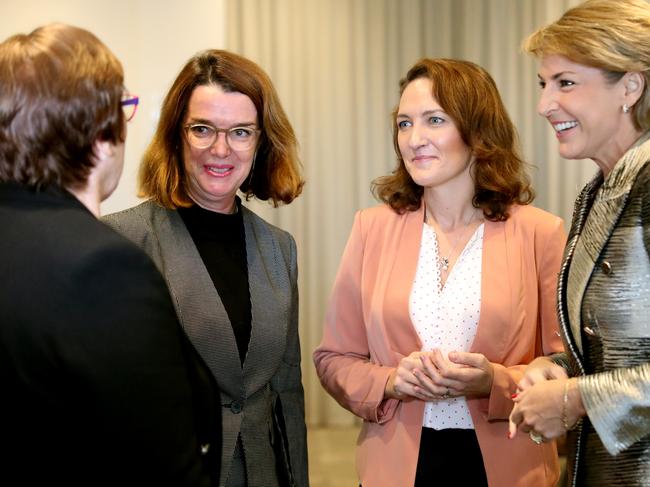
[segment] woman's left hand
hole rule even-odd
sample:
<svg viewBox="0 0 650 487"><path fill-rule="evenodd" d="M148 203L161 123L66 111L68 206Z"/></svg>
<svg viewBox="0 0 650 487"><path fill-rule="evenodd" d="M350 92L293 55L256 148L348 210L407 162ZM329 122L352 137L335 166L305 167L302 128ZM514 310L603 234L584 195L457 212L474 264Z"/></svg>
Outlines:
<svg viewBox="0 0 650 487"><path fill-rule="evenodd" d="M510 439L515 436L518 429L525 433L533 431L545 440L550 440L558 437L566 433L565 420L569 428L586 414L575 379L558 379L540 382L520 393L513 399L515 405L510 415L509 435ZM564 390L567 380L569 380L567 391L567 404L564 406ZM563 414L567 415L563 419Z"/></svg>
<svg viewBox="0 0 650 487"><path fill-rule="evenodd" d="M423 389L431 393L447 397L467 396L478 397L484 397L489 396L492 386L494 371L492 363L486 359L484 354L464 352L450 352L447 360L438 348L429 353L421 356L423 366L425 374L420 374L418 378Z"/></svg>

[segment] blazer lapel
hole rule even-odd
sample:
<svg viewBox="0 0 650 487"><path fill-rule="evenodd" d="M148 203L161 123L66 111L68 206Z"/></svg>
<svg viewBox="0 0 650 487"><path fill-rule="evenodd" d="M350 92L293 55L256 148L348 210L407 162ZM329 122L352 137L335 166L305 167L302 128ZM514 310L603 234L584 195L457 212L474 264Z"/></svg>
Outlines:
<svg viewBox="0 0 650 487"><path fill-rule="evenodd" d="M578 350L582 353L581 326L581 310L584 293L597 261L624 209L632 186L639 171L650 158L650 142L643 139L627 152L614 168L593 198L584 198L581 208L577 209L583 217L584 225L579 225L577 233L571 240L571 248L567 258L571 263L567 267L569 274L567 284L567 310L570 328ZM600 175L585 188L593 194L595 185ZM590 211L588 209L589 201L593 201Z"/></svg>
<svg viewBox="0 0 650 487"><path fill-rule="evenodd" d="M495 326L495 324L517 322L514 318L515 312L515 304L520 302L520 286L519 281L523 272L521 257L517 254L512 256L512 252L519 252L519 241L515 241L509 247L505 222L484 221L481 269L481 300L478 327L469 351L474 352L485 350L499 350L500 345L506 343L506 336L509 332L507 327Z"/></svg>
<svg viewBox="0 0 650 487"><path fill-rule="evenodd" d="M422 349L422 343L410 317L410 307L409 302L419 258L424 222L424 203L415 211L408 211L395 221L396 225L388 230L385 245L386 249L394 249L392 253L386 251L382 255L381 268L387 269L387 272L378 272L372 300L381 299L383 312L379 322L382 327L382 333L369 333L368 337L371 349L382 350L381 341L383 337L387 337L387 342L393 345L393 351L396 355L379 358L387 363L397 364L401 358L413 351Z"/></svg>
<svg viewBox="0 0 650 487"><path fill-rule="evenodd" d="M572 264L575 250L577 242L581 233L598 187L602 181L602 175L600 172L593 180L586 185L576 200L574 210L572 221L572 227L568 239L564 254L563 262L558 277L558 297L559 319L560 325L563 329L567 345L572 351L576 357L580 358L582 353L580 336L579 332L576 341L574 332L569 333L569 329L572 329L569 317L569 308L574 306L575 302L569 298L567 285L569 274L569 270ZM562 298L566 295L566 299Z"/></svg>
<svg viewBox="0 0 650 487"><path fill-rule="evenodd" d="M178 213L172 210L163 210L158 213L153 223L159 242L165 277L181 324L193 344L215 377L222 391L232 397L241 397L243 384L241 364L233 331L227 313L205 266L191 237Z"/></svg>
<svg viewBox="0 0 650 487"><path fill-rule="evenodd" d="M267 225L246 208L242 207L246 238L246 246L251 304L252 324L251 336L244 367L244 385L247 396L258 390L272 378L278 368L286 347L287 329L291 304L291 294L292 290L288 266Z"/></svg>
<svg viewBox="0 0 650 487"><path fill-rule="evenodd" d="M594 268L596 262L613 229L616 224L621 213L630 189L626 188L623 192L606 197L604 193L598 193L581 229L579 238L572 242L572 258L569 270L570 280L567 287L568 315L571 330L578 349L582 353L581 326L581 306L583 295Z"/></svg>

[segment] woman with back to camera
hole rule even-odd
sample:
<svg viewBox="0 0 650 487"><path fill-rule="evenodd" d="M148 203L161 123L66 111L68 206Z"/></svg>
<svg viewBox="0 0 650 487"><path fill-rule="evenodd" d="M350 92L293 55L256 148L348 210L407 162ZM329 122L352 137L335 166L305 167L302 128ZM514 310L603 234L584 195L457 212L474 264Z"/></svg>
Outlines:
<svg viewBox="0 0 650 487"><path fill-rule="evenodd" d="M97 220L101 202L115 190L122 172L128 119L133 116L139 99L125 91L123 69L118 59L96 36L81 28L62 24L48 24L27 34L16 34L0 44L0 304L0 381L4 393L0 405L0 485L130 486L165 485L199 487L218 485L221 419L209 410L219 406L219 393L209 371L192 348L179 325L168 291L159 272L144 251Z"/></svg>
<svg viewBox="0 0 650 487"><path fill-rule="evenodd" d="M650 71L650 4L642 0L591 0L566 12L560 19L529 36L524 49L539 58L540 99L537 110L555 129L561 156L566 159L592 159L600 170L578 197L559 282L560 322L567 353L532 362L519 385L520 392L511 416L513 433L517 426L537 442L554 439L569 430L567 471L570 485L650 485L650 305L650 163L650 97L648 86Z"/></svg>
<svg viewBox="0 0 650 487"><path fill-rule="evenodd" d="M150 200L134 208L110 216L105 220L144 249L153 259L165 277L173 297L180 322L209 367L221 389L223 418L222 472L220 486L308 486L306 434L298 332L297 250L292 236L266 222L242 205L237 193L278 204L289 203L300 194L303 185L295 136L270 79L256 64L240 56L221 50L206 50L191 58L182 69L164 100L159 125L140 167L140 190Z"/></svg>
<svg viewBox="0 0 650 487"><path fill-rule="evenodd" d="M394 144L399 163L393 174L376 179L373 190L384 205L358 212L336 278L327 314L323 339L313 356L322 385L342 406L364 419L357 450L357 471L363 487L427 485L553 486L560 474L555 442L535 446L528 438L509 441L506 436L513 395L525 365L537 356L561 351L555 308L556 279L565 240L562 220L528 205L534 196L516 147L516 133L490 75L472 62L445 59L424 59L414 65L401 82L401 97L393 118Z"/></svg>

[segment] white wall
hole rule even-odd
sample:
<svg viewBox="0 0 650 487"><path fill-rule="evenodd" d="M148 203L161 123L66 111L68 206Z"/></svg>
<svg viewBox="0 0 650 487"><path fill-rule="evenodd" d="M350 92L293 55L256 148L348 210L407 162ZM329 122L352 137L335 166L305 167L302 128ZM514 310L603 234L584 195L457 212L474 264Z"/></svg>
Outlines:
<svg viewBox="0 0 650 487"><path fill-rule="evenodd" d="M138 201L136 197L136 177L139 160L155 128L162 99L183 64L196 52L208 48L223 48L225 41L225 0L104 0L0 0L0 41L16 33L26 33L41 25L52 22L64 22L88 29L104 41L122 62L125 72L125 84L130 91L140 96L140 106L134 119L129 123L124 174L117 190L102 206L102 213L106 214L134 205Z"/></svg>

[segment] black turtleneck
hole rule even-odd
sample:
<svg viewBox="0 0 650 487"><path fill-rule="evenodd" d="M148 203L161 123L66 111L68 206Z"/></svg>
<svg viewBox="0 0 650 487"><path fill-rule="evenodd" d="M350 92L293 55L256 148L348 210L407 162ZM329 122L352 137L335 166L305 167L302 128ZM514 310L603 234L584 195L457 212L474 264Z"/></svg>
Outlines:
<svg viewBox="0 0 650 487"><path fill-rule="evenodd" d="M194 242L228 314L235 337L242 365L247 352L251 331L251 310L244 226L239 199L237 205L238 211L234 214L223 214L207 210L195 205L189 208L182 208L178 211Z"/></svg>

